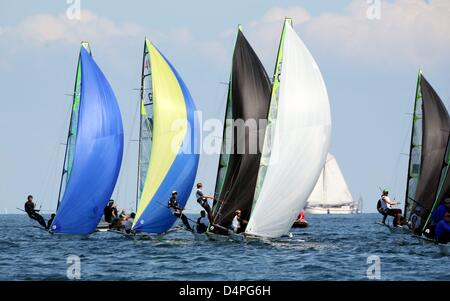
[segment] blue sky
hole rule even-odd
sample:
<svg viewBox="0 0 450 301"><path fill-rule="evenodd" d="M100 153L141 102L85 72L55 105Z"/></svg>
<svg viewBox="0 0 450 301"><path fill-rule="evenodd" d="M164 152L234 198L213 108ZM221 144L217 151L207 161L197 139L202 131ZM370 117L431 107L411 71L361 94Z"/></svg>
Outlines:
<svg viewBox="0 0 450 301"><path fill-rule="evenodd" d="M44 209L53 210L55 206L66 136L71 98L64 95L72 92L80 40L90 40L94 57L113 87L123 114L126 139L123 166L114 196L122 207L128 208L134 203L137 149L137 126L132 127L137 117L138 92L144 35L151 39L179 71L189 88L204 118L222 118L227 87L219 83L228 80L236 26L242 24L246 35L263 62L270 75L273 70L283 17L293 17L295 29L311 51L321 69L328 91L332 112L332 136L331 151L336 157L355 198L363 195L366 211L374 211L380 187L389 187L396 198L403 201L406 178L407 156L410 131L410 122L418 67L422 67L427 78L447 105L450 94L450 17L450 3L446 1L401 0L391 1L280 1L258 0L233 1L135 1L131 3L81 0L81 20L69 20L65 12L70 5L63 1L0 1L0 85L1 89L0 132L0 211L16 212L15 207L21 207L29 192ZM218 156L202 156L197 179L204 181L207 193L213 191ZM379 19L368 19L367 11L373 3L381 3ZM189 202L188 209L197 210L196 202Z"/></svg>

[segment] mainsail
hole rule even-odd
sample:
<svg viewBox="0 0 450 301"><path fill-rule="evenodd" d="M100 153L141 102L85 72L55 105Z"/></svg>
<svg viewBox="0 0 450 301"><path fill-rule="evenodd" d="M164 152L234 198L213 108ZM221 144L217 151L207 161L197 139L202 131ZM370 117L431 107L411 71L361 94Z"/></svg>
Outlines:
<svg viewBox="0 0 450 301"><path fill-rule="evenodd" d="M137 209L139 200L141 196L144 186L147 174L150 158L152 143L153 115L153 104L152 81L150 53L146 40L144 43L144 47L141 82L141 95L140 102L141 100L140 119L139 141L138 162L138 175L137 182L136 205L136 211Z"/></svg>
<svg viewBox="0 0 450 301"><path fill-rule="evenodd" d="M269 106L271 85L270 80L261 62L239 27L236 40L233 56L226 111L224 136L222 144L223 153L221 154L215 193L219 200L214 209L214 224L226 227L230 224L235 210L240 209L242 213L241 217L246 220L249 218L253 200L261 154L260 145L265 133L265 122L259 123L266 120Z"/></svg>
<svg viewBox="0 0 450 301"><path fill-rule="evenodd" d="M142 134L142 122L141 122L141 148L139 158L139 183L143 180L142 188L139 184L138 192L140 196L136 217L132 228L139 232L158 234L166 232L174 223L176 219L167 207L167 202L173 190L178 191L178 201L181 207L184 207L191 193L197 170L199 158L199 126L194 102L185 84L175 69L170 63L150 41L146 39L144 54L144 69L143 78L147 73L149 78L148 84L143 83L143 94L147 93L147 100L143 96L143 105L147 118L148 124L143 126L147 133L145 138ZM146 57L148 57L148 67L146 72ZM149 103L153 103L151 111L150 107ZM147 150L147 154L142 153ZM145 170L146 174L141 173ZM142 139L146 139L144 143Z"/></svg>
<svg viewBox="0 0 450 301"><path fill-rule="evenodd" d="M121 164L123 152L123 129L120 111L114 94L110 85L104 75L91 56L87 43L83 43L80 52L72 108L72 115L69 130L69 135L66 154L62 183L64 187L64 194L59 204L56 216L51 227L53 233L79 234L83 235L92 233L100 220L104 209L115 187Z"/></svg>
<svg viewBox="0 0 450 301"><path fill-rule="evenodd" d="M419 206L424 209L426 215L429 215L436 198L442 166L446 150L450 128L449 116L444 104L432 87L421 73L419 73L419 89L417 98L421 96L422 102L422 132L420 168L414 199L409 198L406 207L407 218L409 218L411 213ZM411 193L408 193L411 197Z"/></svg>
<svg viewBox="0 0 450 301"><path fill-rule="evenodd" d="M277 118L272 120L273 124L266 133L265 143L263 151L268 157L261 161L266 167L260 170L258 182L261 186L255 196L252 213L245 233L268 237L277 237L287 234L301 209L303 208L319 177L327 156L330 140L331 122L329 102L325 85L319 69L314 59L294 30L290 19L286 18L281 39L274 79L280 86L274 85L274 91L272 95L270 112Z"/></svg>
<svg viewBox="0 0 450 301"><path fill-rule="evenodd" d="M411 129L410 152L407 176L407 183L405 197L405 201L404 216L409 217L411 214L414 203L418 181L420 173L422 145L422 97L420 85L422 76L421 70L419 70L417 82L415 98L413 110L412 125Z"/></svg>
<svg viewBox="0 0 450 301"><path fill-rule="evenodd" d="M353 198L335 158L332 154L328 154L326 162L324 167L313 191L309 197L306 204L307 207L312 207L316 206L321 207L335 207L347 205L353 206L354 202Z"/></svg>

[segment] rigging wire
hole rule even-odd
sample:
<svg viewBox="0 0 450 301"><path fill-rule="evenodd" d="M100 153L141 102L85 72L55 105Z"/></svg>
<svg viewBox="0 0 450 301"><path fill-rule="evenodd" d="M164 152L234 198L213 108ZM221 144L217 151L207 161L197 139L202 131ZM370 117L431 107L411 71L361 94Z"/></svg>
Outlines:
<svg viewBox="0 0 450 301"><path fill-rule="evenodd" d="M58 175L60 174L60 170L58 169L59 163L58 159L60 158L61 147L62 143L58 142L55 147L52 148L53 150L47 162L46 167L44 172L44 176L41 181L41 187L38 195L41 201L41 205L44 204L44 207L48 206L51 208L53 203L51 202L54 198L52 190L58 189L57 188ZM65 118L63 118L59 127L57 128L61 129L58 137L58 141L62 141L67 134L67 128L66 124L71 114L72 106L69 106L69 109L66 114ZM47 211L51 211L54 209L50 209Z"/></svg>
<svg viewBox="0 0 450 301"><path fill-rule="evenodd" d="M390 183L393 183L393 190L392 188L393 195L397 196L398 196L399 199L403 199L398 195L397 194L398 191L399 193L399 168L401 159L408 155L408 158L410 154L408 153L406 154L401 152L405 149L405 144L407 144L407 139L410 135L410 134L407 130L403 131L405 133L402 142L400 146L400 151L397 156L396 162L391 173L391 178ZM401 175L403 176L403 172Z"/></svg>
<svg viewBox="0 0 450 301"><path fill-rule="evenodd" d="M118 182L117 189L114 194L116 199L121 199L125 196L126 199L128 195L128 188L127 181L129 173L129 164L126 163L129 161L130 146L132 141L133 142L139 141L135 139L131 139L127 141L125 149L124 159L122 165L123 166L120 173ZM132 123L130 125L128 133L131 137L135 129L137 119L139 112L141 101L136 102L136 107L134 111ZM130 204L134 204L134 200L133 203L127 202L127 206L130 206ZM123 186L126 186L122 190Z"/></svg>

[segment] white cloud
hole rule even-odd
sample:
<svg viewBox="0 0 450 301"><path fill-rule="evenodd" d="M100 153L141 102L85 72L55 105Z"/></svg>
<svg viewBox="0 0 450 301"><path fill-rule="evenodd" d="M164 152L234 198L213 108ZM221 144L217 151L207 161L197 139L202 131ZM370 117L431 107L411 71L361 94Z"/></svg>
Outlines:
<svg viewBox="0 0 450 301"><path fill-rule="evenodd" d="M77 44L82 40L91 40L100 43L116 38L143 36L144 32L142 28L136 25L129 23L116 23L106 18L98 16L88 10L83 10L79 20L72 20L67 18L65 14L57 15L34 15L26 18L14 27L5 27L0 31L0 35L7 36L37 43L39 45L51 42L64 42L73 44Z"/></svg>
<svg viewBox="0 0 450 301"><path fill-rule="evenodd" d="M311 18L310 14L301 6L296 6L282 7L276 6L269 9L260 19L256 20L250 21L248 25L244 27L244 32L257 53L260 55L263 60L266 58L273 57L274 53L277 49L283 24L283 21L287 16L293 19L294 24L299 25L309 21ZM275 58L271 59L275 61Z"/></svg>
<svg viewBox="0 0 450 301"><path fill-rule="evenodd" d="M366 1L353 0L342 13L335 13L325 12L315 16L310 15L306 9L300 6L282 7L277 6L271 8L259 18L244 24L244 32L255 50L264 62L271 64L274 62L282 28L284 17L291 17L298 33L310 48L341 59L386 66L396 64L408 64L416 66L440 63L449 61L448 50L450 46L450 1L446 0L427 1L423 0L409 0L381 1L381 20L372 20L367 17L369 6ZM231 42L223 34L220 38L205 45L206 49L211 49L213 44L218 54L228 48L222 45ZM227 29L227 35L235 35L236 29Z"/></svg>
<svg viewBox="0 0 450 301"><path fill-rule="evenodd" d="M449 33L450 23L450 1L442 0L427 1L423 0L398 0L394 2L381 1L381 18L373 20L367 19L367 12L368 6L366 2L354 0L347 8L344 14L338 14L326 13L311 19L306 25L303 32L306 39L324 51L336 53L347 59L358 60L378 64L413 64L417 66L426 63L434 63L448 61L448 50L450 46L450 37Z"/></svg>

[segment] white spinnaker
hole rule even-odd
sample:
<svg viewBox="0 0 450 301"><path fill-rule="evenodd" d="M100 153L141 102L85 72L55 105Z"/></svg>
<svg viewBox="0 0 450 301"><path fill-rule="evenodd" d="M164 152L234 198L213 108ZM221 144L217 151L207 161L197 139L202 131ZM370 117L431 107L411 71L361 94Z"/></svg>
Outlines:
<svg viewBox="0 0 450 301"><path fill-rule="evenodd" d="M319 179L307 202L307 206L311 207L316 206L328 207L333 206L352 205L354 201L350 191L346 183L343 175L334 156L330 154L328 154L326 163ZM320 194L321 198L315 197Z"/></svg>
<svg viewBox="0 0 450 301"><path fill-rule="evenodd" d="M319 69L311 54L295 32L290 24L286 24L283 45L283 60L280 81L280 90L276 123L273 127L271 153L267 170L258 199L255 202L247 228L245 233L265 237L279 237L287 234L300 211L304 206L316 183L326 159L330 142L331 121L328 97L325 85Z"/></svg>

